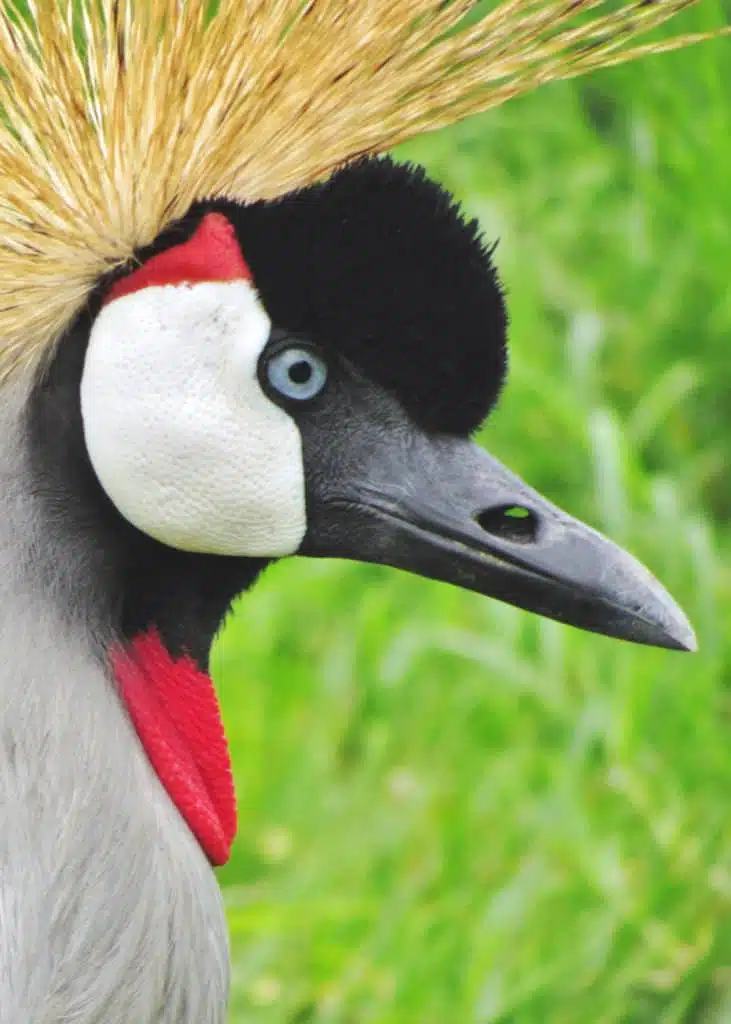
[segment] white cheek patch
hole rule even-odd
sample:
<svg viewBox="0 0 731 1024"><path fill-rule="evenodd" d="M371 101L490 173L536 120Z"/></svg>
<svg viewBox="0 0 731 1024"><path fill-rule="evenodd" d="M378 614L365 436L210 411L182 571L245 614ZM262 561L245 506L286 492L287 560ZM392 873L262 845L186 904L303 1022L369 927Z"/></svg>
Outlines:
<svg viewBox="0 0 731 1024"><path fill-rule="evenodd" d="M243 281L147 287L111 302L103 308L92 328L81 384L81 408L87 451L100 483L119 512L138 529L169 546L188 551L224 555L274 557L295 553L306 531L305 488L300 434L295 422L263 393L257 378L257 361L269 337L270 322L251 285Z"/></svg>

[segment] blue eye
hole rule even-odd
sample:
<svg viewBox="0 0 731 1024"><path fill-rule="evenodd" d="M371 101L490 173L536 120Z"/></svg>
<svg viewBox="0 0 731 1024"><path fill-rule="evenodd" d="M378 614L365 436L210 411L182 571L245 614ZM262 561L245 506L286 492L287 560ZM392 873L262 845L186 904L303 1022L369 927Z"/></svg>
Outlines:
<svg viewBox="0 0 731 1024"><path fill-rule="evenodd" d="M301 345L293 345L277 351L266 363L266 376L270 387L276 392L289 400L298 401L308 401L320 394L327 380L328 370L325 360L312 348Z"/></svg>

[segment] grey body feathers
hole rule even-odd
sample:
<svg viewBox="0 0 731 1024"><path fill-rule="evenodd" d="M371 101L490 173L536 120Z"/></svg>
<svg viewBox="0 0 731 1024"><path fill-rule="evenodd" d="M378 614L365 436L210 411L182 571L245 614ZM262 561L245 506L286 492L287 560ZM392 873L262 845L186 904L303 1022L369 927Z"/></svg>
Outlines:
<svg viewBox="0 0 731 1024"><path fill-rule="evenodd" d="M0 415L0 1024L223 1024L228 992L228 942L219 888L207 860L155 775L119 700L104 660L113 636L107 626L101 573L82 531L64 534L62 507L54 523L34 492L25 460L22 429L23 388L16 383L12 395L5 387Z"/></svg>

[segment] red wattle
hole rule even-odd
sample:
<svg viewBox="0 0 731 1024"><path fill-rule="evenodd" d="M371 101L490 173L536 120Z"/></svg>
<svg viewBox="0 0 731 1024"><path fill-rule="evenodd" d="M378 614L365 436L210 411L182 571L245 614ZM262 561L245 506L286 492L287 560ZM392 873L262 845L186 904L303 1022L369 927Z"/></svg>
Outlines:
<svg viewBox="0 0 731 1024"><path fill-rule="evenodd" d="M236 801L230 757L216 694L210 677L201 671L188 655L173 660L156 630L151 630L110 653L112 667L123 699L148 757L160 780L211 862L218 867L227 862L237 827Z"/></svg>
<svg viewBox="0 0 731 1024"><path fill-rule="evenodd" d="M200 282L224 282L240 280L253 281L252 274L243 256L234 227L222 213L211 212L205 215L191 238L186 242L166 250L152 257L138 269L114 283L104 299L104 304L147 287Z"/></svg>

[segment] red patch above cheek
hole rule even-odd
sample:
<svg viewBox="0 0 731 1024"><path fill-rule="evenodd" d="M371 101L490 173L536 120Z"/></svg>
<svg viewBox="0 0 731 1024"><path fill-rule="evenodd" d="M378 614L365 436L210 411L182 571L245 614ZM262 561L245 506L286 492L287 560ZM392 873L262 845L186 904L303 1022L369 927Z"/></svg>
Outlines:
<svg viewBox="0 0 731 1024"><path fill-rule="evenodd" d="M194 234L188 241L164 251L153 257L137 270L116 282L104 299L104 305L114 300L151 286L204 282L253 281L252 274L244 258L233 226L223 214L213 212L204 216Z"/></svg>

